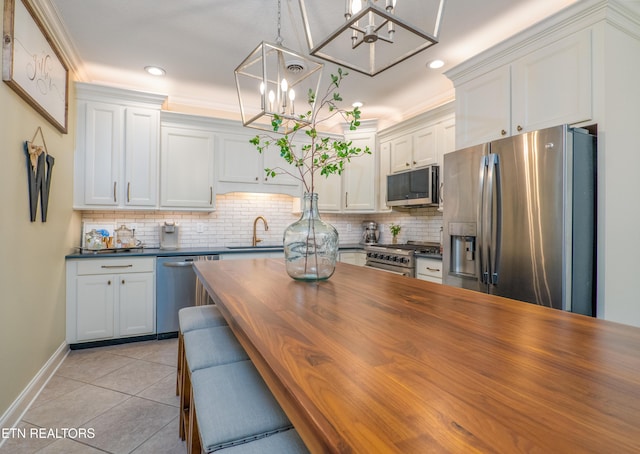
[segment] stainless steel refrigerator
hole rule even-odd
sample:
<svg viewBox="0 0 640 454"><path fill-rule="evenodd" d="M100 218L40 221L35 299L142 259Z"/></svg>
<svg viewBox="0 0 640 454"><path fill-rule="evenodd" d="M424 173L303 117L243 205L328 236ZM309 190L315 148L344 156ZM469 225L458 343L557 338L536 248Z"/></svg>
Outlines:
<svg viewBox="0 0 640 454"><path fill-rule="evenodd" d="M510 137L444 155L443 194L444 203L443 222L443 282L448 285L475 290L527 302L593 316L595 312L596 196L596 138L583 129L573 129L564 125Z"/></svg>

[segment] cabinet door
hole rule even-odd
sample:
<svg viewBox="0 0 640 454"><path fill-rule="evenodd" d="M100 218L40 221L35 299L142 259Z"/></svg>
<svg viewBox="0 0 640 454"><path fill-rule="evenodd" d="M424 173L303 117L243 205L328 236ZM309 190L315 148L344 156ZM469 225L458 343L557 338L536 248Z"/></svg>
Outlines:
<svg viewBox="0 0 640 454"><path fill-rule="evenodd" d="M391 172L394 173L411 169L412 155L412 148L413 144L411 135L406 135L393 140L391 141Z"/></svg>
<svg viewBox="0 0 640 454"><path fill-rule="evenodd" d="M125 108L125 193L124 203L129 206L153 206L157 204L158 169L159 139L159 110L136 108Z"/></svg>
<svg viewBox="0 0 640 454"><path fill-rule="evenodd" d="M263 158L254 145L249 142L250 137L246 135L220 135L220 181L257 185L264 179L265 173L262 164Z"/></svg>
<svg viewBox="0 0 640 454"><path fill-rule="evenodd" d="M107 339L114 337L114 303L116 280L116 275L89 275L87 276L78 276L76 282L76 341Z"/></svg>
<svg viewBox="0 0 640 454"><path fill-rule="evenodd" d="M357 157L345 164L345 169L343 173L344 195L344 211L374 211L376 207L376 182L377 178L376 165L375 134L374 136L354 137L349 137L353 147L357 147L364 150L366 146L371 150L371 154Z"/></svg>
<svg viewBox="0 0 640 454"><path fill-rule="evenodd" d="M128 336L154 333L154 322L155 318L154 301L154 284L153 273L131 273L117 276L118 282L118 286L119 336Z"/></svg>
<svg viewBox="0 0 640 454"><path fill-rule="evenodd" d="M440 167L440 175L443 175L444 154L451 152L456 150L455 137L455 118L452 117L445 120L438 124L437 139L438 141L436 158L436 162Z"/></svg>
<svg viewBox="0 0 640 454"><path fill-rule="evenodd" d="M297 171L295 167L287 163L280 155L280 148L275 146L271 146L263 152L263 167L260 174L265 184L270 185L300 186L300 181L288 174L280 174L273 178L267 178L263 168L275 169L279 167L283 168L290 172L295 174ZM298 152L301 145L293 143Z"/></svg>
<svg viewBox="0 0 640 454"><path fill-rule="evenodd" d="M85 158L84 176L85 180L84 203L88 205L113 206L118 205L121 200L122 189L120 185L120 177L122 146L122 126L123 108L117 105L95 102L86 102L84 150Z"/></svg>
<svg viewBox="0 0 640 454"><path fill-rule="evenodd" d="M437 145L436 126L434 125L421 129L413 134L413 152L411 164L411 168L417 168L435 164L437 158L436 153Z"/></svg>
<svg viewBox="0 0 640 454"><path fill-rule="evenodd" d="M162 131L161 154L161 206L166 207L214 208L214 135L210 131L173 127L164 127Z"/></svg>
<svg viewBox="0 0 640 454"><path fill-rule="evenodd" d="M385 211L391 209L386 205L387 189L387 176L390 172L391 146L391 142L385 142L380 144L379 153L379 184L378 211Z"/></svg>
<svg viewBox="0 0 640 454"><path fill-rule="evenodd" d="M566 123L570 124L590 120L592 114L591 30L584 30L549 45L517 60L512 66L512 116L513 134L540 129Z"/></svg>
<svg viewBox="0 0 640 454"><path fill-rule="evenodd" d="M315 192L318 193L318 209L322 212L338 212L341 210L342 202L342 179L340 175L334 174L327 177L319 174L319 171L315 176Z"/></svg>
<svg viewBox="0 0 640 454"><path fill-rule="evenodd" d="M438 125L438 141L437 162L440 167L439 172L440 178L438 199L438 211L442 211L444 208L443 190L444 186L443 176L445 175L444 164L444 156L445 154L456 150L455 141L455 118L452 118L445 120Z"/></svg>
<svg viewBox="0 0 640 454"><path fill-rule="evenodd" d="M442 261L433 259L425 258L418 258L416 262L416 277L419 279L442 284Z"/></svg>
<svg viewBox="0 0 640 454"><path fill-rule="evenodd" d="M511 122L511 105L510 66L507 65L494 70L456 87L456 147L461 148L491 141L511 134L510 126Z"/></svg>

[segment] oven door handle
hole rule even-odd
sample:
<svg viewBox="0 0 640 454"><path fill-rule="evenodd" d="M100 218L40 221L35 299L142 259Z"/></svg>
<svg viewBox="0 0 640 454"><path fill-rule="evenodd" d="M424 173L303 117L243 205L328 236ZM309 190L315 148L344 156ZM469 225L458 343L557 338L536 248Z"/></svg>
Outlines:
<svg viewBox="0 0 640 454"><path fill-rule="evenodd" d="M365 267L377 270L377 271L381 271L393 274L405 276L408 274L405 272L401 272L385 269L370 265L365 265Z"/></svg>

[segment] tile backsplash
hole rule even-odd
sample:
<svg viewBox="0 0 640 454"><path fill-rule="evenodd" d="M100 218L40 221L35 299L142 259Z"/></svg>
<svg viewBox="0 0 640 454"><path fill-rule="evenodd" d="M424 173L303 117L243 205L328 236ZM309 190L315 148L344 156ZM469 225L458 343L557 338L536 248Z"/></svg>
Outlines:
<svg viewBox="0 0 640 454"><path fill-rule="evenodd" d="M125 225L130 228L135 227L135 235L146 247L158 247L160 242L160 226L166 221L174 221L180 226L179 247L211 247L242 246L251 245L254 219L258 216L264 216L267 220L269 228L266 232L260 220L257 226L257 237L263 240L260 245L281 245L284 229L299 218L299 213L293 213L294 198L286 195L242 193L219 194L216 198L216 212L166 211L83 211L82 221L88 223L108 223L116 226ZM442 223L442 214L434 207L384 213L370 214L343 214L321 213L322 219L334 225L339 233L341 244L354 244L360 241L362 233L361 222L371 220L377 222L381 233L380 243L391 243L391 236L388 225L394 223L401 225L402 229L398 237L399 242L405 242L409 240L439 242Z"/></svg>

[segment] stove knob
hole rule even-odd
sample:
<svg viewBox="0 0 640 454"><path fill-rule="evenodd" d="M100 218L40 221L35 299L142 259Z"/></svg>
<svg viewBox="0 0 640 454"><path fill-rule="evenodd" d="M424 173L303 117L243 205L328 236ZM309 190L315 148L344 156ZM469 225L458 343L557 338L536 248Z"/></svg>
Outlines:
<svg viewBox="0 0 640 454"><path fill-rule="evenodd" d="M398 260L398 257L397 256L393 256L392 259L394 262Z"/></svg>

